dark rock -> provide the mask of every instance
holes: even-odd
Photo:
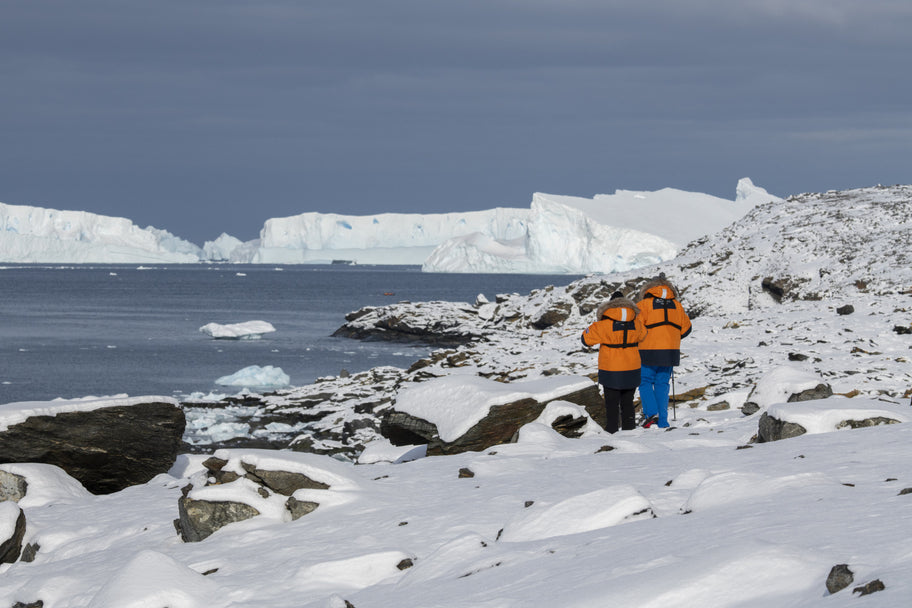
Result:
[[[800,353],[788,353],[788,361],[804,361],[808,359],[808,356]]]
[[[467,468],[460,468],[458,474],[458,478],[474,478],[475,475],[473,471]]]
[[[707,406],[707,411],[724,411],[730,409],[730,404],[725,400],[719,402],[711,404]]]
[[[756,413],[760,410],[760,406],[757,403],[748,401],[744,403],[740,409],[744,415],[752,415]]]
[[[405,570],[413,566],[413,560],[407,558],[402,560],[398,563],[396,567],[400,570]]]
[[[549,401],[542,403],[528,397],[514,402],[491,407],[487,415],[462,436],[451,442],[441,440],[434,424],[394,409],[387,413],[381,425],[380,433],[395,445],[406,445],[427,444],[427,455],[455,454],[470,451],[482,451],[494,445],[512,442],[519,429],[524,425],[537,419]],[[606,414],[603,399],[599,393],[596,383],[587,388],[558,396],[553,399],[567,401],[583,406],[596,423],[604,427]]]
[[[849,568],[847,564],[838,564],[832,568],[826,580],[826,588],[829,593],[833,594],[846,588],[854,582],[854,574]]]
[[[790,395],[786,402],[797,402],[824,399],[833,395],[832,389],[829,385],[821,383],[812,389],[808,389],[799,393]]]
[[[847,315],[851,314],[855,312],[854,305],[848,304],[835,309],[838,315]]]
[[[21,508],[17,507],[18,513],[11,538],[4,539],[0,538],[0,564],[16,562],[19,558],[22,551],[22,542],[26,529],[26,522],[25,515]]]
[[[292,496],[287,500],[285,505],[287,510],[291,513],[292,520],[296,520],[314,511],[319,505],[319,503],[308,501],[302,501],[297,499]]]
[[[185,422],[183,410],[170,403],[152,402],[141,404],[103,408],[90,411],[61,413],[54,416],[34,416],[19,424],[13,425],[0,434],[0,462],[37,462],[56,465],[83,484],[89,491],[98,494],[112,493],[133,485],[146,483],[155,476],[169,470],[181,448]]]
[[[37,555],[40,550],[40,545],[36,543],[28,543],[22,550],[20,558],[21,562],[29,563],[34,561]]]
[[[35,602],[25,603],[18,601],[11,606],[11,608],[43,608],[44,604],[43,600],[36,600]]]
[[[885,590],[885,586],[883,582],[878,579],[874,580],[862,586],[855,587],[853,590],[853,593],[858,593],[862,596],[881,591]]]
[[[905,495],[912,494],[912,487],[908,487],[910,488],[905,488],[900,491],[898,495],[900,496]]]
[[[181,498],[178,503],[179,511],[179,527],[181,536],[184,542],[198,542],[206,538],[219,529],[231,523],[247,520],[260,514],[258,510],[246,504],[226,501],[222,502],[214,502],[194,500],[187,498]]]
[[[903,335],[907,335],[912,334],[912,325],[908,326],[897,326],[899,325],[893,327],[893,331],[898,334]]]
[[[0,469],[0,502],[7,501],[19,502],[26,495],[27,489],[27,483],[25,478],[19,475],[8,472]]]
[[[782,421],[768,415],[768,413],[763,413],[759,422],[759,431],[758,442],[762,443],[795,437],[805,434],[808,431],[800,425],[794,423]]]
[[[570,438],[579,438],[583,433],[583,428],[588,420],[584,417],[575,417],[570,414],[566,415],[560,416],[553,421],[551,426],[555,431],[564,436]]]

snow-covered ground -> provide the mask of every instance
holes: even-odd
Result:
[[[289,217],[267,219],[256,240],[245,242],[225,233],[199,247],[156,228],[139,229],[128,220],[80,212],[0,204],[0,261],[11,262],[121,263],[126,262],[215,262],[287,264],[345,262],[422,265],[427,272],[561,273],[614,272],[672,259],[679,248],[692,239],[713,232],[739,218],[756,204],[777,199],[745,178],[738,182],[735,201],[667,188],[656,192],[619,191],[613,195],[598,195],[592,199],[535,193],[530,208],[498,208],[473,212],[426,214],[384,214],[356,216],[311,212]]]
[[[338,427],[365,414],[353,411],[367,396],[345,401],[346,392],[375,386],[406,409],[434,412],[443,433],[456,433],[478,404],[501,403],[503,388],[492,380],[513,382],[516,395],[543,394],[595,371],[595,353],[582,350],[578,336],[594,314],[583,306],[663,269],[683,291],[682,301],[696,318],[675,378],[677,394],[689,393],[688,401],[677,404],[670,430],[641,429],[610,435],[590,424],[579,439],[564,438],[550,427],[555,417],[583,410],[566,402],[552,402],[538,420],[523,427],[514,443],[452,456],[422,457],[420,447],[394,447],[375,436],[356,463],[291,452],[268,452],[268,459],[330,481],[327,490],[301,490],[294,496],[321,504],[315,511],[291,522],[280,508],[223,528],[199,543],[183,543],[173,528],[182,487],[200,476],[204,456],[182,456],[169,473],[109,496],[91,496],[58,469],[34,464],[0,465],[29,479],[29,493],[20,503],[29,522],[25,542],[41,545],[34,562],[0,566],[0,605],[44,601],[44,607],[320,607],[634,607],[905,606],[912,603],[912,472],[912,368],[912,269],[904,246],[912,236],[912,187],[896,187],[811,195],[761,205],[723,232],[691,244],[672,263],[622,274],[591,276],[569,285],[475,305],[452,304],[486,333],[485,341],[436,352],[422,367],[324,379],[314,390],[333,395],[335,407],[326,423]],[[802,425],[808,434],[770,443],[752,443],[762,412]],[[785,403],[788,395],[819,383],[829,384],[835,396],[810,402]],[[840,563],[854,572],[854,583],[832,595],[826,589],[827,573]],[[900,424],[840,430],[839,420],[884,417]],[[568,310],[565,320],[545,328],[532,326],[544,310]],[[421,314],[421,307],[402,303],[390,308],[395,315]],[[852,590],[875,580],[885,588],[864,597]],[[263,452],[230,451],[225,458],[266,459]],[[240,485],[209,491],[230,499],[241,493]],[[761,411],[748,417],[738,408],[754,401]],[[8,526],[13,510],[0,510],[0,530]],[[293,401],[297,388],[269,399]]]

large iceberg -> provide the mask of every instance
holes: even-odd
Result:
[[[496,208],[482,211],[430,214],[384,214],[357,216],[308,212],[296,216],[267,219],[257,239],[245,242],[224,233],[201,248],[157,228],[140,229],[125,218],[108,217],[80,211],[66,211],[0,204],[0,261],[25,263],[44,262],[84,263],[215,262],[277,264],[328,263],[341,260],[363,264],[418,264],[427,272],[582,273],[620,271],[668,260],[687,242],[719,230],[742,216],[755,205],[777,199],[745,178],[737,184],[735,201],[668,188],[653,192],[623,191],[588,198],[535,193],[529,208]]]
[[[614,195],[597,195],[591,199],[538,193],[534,194],[523,236],[509,240],[501,239],[489,234],[477,233],[453,238],[439,246],[423,263],[422,270],[430,272],[487,272],[568,273],[617,272],[670,260],[681,247],[692,240],[719,230],[743,216],[755,205],[778,199],[752,183],[748,177],[738,181],[735,201],[668,188],[653,192],[618,190]]]
[[[529,211],[525,209],[496,208],[491,210],[457,213],[421,214],[385,214],[361,216],[315,213],[306,213],[294,216],[267,220],[260,234],[259,242],[250,260],[255,263],[309,263],[342,260],[373,264],[421,264],[436,247],[451,238],[476,233],[487,234],[502,241],[517,238],[524,234]]]
[[[151,227],[142,230],[126,218],[104,216],[82,211],[65,211],[27,206],[0,204],[0,255],[5,262],[28,263],[102,263],[199,262],[202,253],[199,247],[168,232]]]

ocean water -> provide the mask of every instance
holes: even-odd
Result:
[[[473,302],[480,292],[491,300],[499,293],[524,293],[548,285],[568,285],[576,276],[433,274],[420,272],[419,267],[391,266],[306,265],[280,266],[185,265],[149,267],[103,265],[58,267],[25,265],[0,267],[0,403],[121,394],[183,397],[193,393],[231,393],[239,389],[215,385],[215,380],[251,365],[279,367],[290,376],[292,385],[308,384],[321,376],[338,375],[343,369],[353,373],[382,365],[405,367],[430,352],[431,347],[330,337],[344,322],[344,315],[363,306],[390,304],[400,300],[421,301],[443,300]],[[258,340],[214,340],[198,330],[207,323],[238,323],[252,320],[269,321],[277,330]]]

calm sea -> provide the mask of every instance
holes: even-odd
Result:
[[[421,301],[441,300],[473,302],[480,292],[491,300],[499,293],[523,293],[549,285],[567,285],[577,276],[436,274],[422,273],[418,267],[323,265],[316,266],[190,265],[151,267],[94,265],[61,267],[8,265],[0,268],[0,403],[120,394],[185,396],[195,392],[231,392],[235,389],[215,385],[214,380],[252,365],[281,367],[295,385],[309,384],[320,376],[337,375],[344,369],[352,373],[383,365],[406,367],[429,352],[431,348],[329,337],[344,321],[344,315],[363,306],[390,304],[400,300]],[[269,321],[277,330],[258,340],[213,340],[198,329],[209,322],[225,324],[252,320]]]

